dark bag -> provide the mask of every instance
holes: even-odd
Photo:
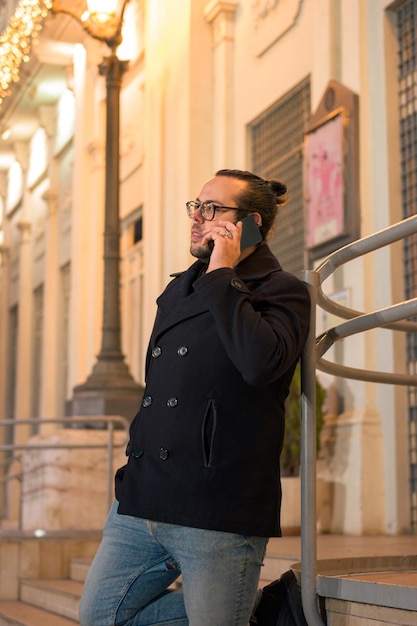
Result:
[[[304,616],[302,607],[301,590],[293,570],[289,570],[283,574],[280,578],[262,589],[260,599],[256,607],[250,622],[250,626],[308,626]]]

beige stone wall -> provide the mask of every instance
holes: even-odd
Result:
[[[387,0],[293,0],[271,2],[246,0],[130,0],[129,28],[138,45],[123,83],[121,98],[121,219],[143,206],[144,237],[139,251],[129,251],[127,236],[123,243],[122,307],[136,307],[134,312],[123,310],[123,344],[132,373],[143,383],[145,351],[155,312],[155,300],[173,273],[189,265],[189,223],[183,203],[197,196],[203,183],[220,167],[251,168],[247,126],[307,76],[311,83],[311,112],[315,111],[330,80],[336,80],[359,95],[360,233],[362,237],[401,219],[396,88],[396,35]],[[45,281],[46,328],[43,353],[41,418],[60,416],[64,412],[55,378],[61,367],[59,271],[65,261],[71,263],[71,288],[66,396],[70,398],[74,386],[85,381],[95,361],[101,338],[103,204],[104,200],[104,120],[105,88],[96,68],[106,50],[82,32],[73,30],[70,20],[59,30],[45,32],[73,46],[66,56],[66,73],[73,95],[74,113],[66,118],[61,103],[54,104],[48,116],[39,116],[38,126],[45,126],[48,160],[40,188],[47,208],[41,221],[33,213],[34,190],[25,181],[31,143],[15,145],[15,165],[21,165],[22,187],[0,189],[6,205],[1,230],[0,406],[5,414],[7,378],[8,307],[19,301],[20,320],[17,356],[16,420],[30,417],[32,292],[38,282]],[[326,530],[361,534],[379,531],[399,533],[408,527],[407,415],[404,389],[322,377],[333,401],[326,433],[331,442],[325,474],[329,497]],[[103,519],[104,511],[87,486],[94,467],[102,481],[105,462],[102,453],[58,450],[39,454],[26,460],[32,474],[24,486],[24,525],[71,526],[76,524],[93,527]],[[402,259],[399,247],[341,268],[325,287],[329,295],[345,290],[348,306],[363,311],[390,305],[402,297]],[[339,363],[368,369],[401,370],[405,364],[404,341],[383,331],[356,337],[333,350],[330,356]],[[140,291],[134,299],[127,293],[132,267],[140,265]],[[78,517],[69,503],[80,490],[79,511],[91,496],[96,504]],[[67,145],[71,145],[71,167],[60,160]],[[42,248],[43,262],[36,260],[35,274],[31,252]],[[45,55],[46,45],[39,47],[39,58]]]
[[[126,462],[125,449],[127,441],[123,432],[116,432],[114,438],[113,462],[109,467],[108,458],[108,436],[106,432],[93,429],[67,429],[58,431],[50,435],[38,435],[30,439],[31,449],[24,452],[22,458],[21,531],[42,531],[100,530],[103,526],[108,510],[114,498],[113,476],[116,469]],[[39,449],[40,446],[49,446],[45,449]]]

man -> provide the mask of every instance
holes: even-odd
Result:
[[[278,206],[286,201],[286,186],[240,170],[221,170],[204,185],[196,201],[187,202],[187,211],[191,221],[191,252],[198,260],[186,271],[175,276],[158,300],[158,310],[147,354],[146,385],[141,408],[132,422],[127,454],[129,462],[116,473],[116,500],[106,522],[102,542],[86,580],[79,616],[82,626],[137,626],[154,625],[199,626],[247,626],[256,595],[260,571],[269,536],[280,536],[280,503],[279,458],[284,432],[284,401],[307,335],[310,305],[307,289],[297,278],[283,271],[264,240],[277,215]],[[263,240],[241,251],[242,219],[252,214]],[[167,589],[181,574],[182,590]]]

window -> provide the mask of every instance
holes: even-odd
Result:
[[[300,277],[305,265],[305,237],[303,195],[303,165],[302,160],[304,135],[310,116],[310,81],[307,79],[294,88],[270,108],[250,124],[249,133],[252,171],[266,179],[276,178],[287,185],[290,200],[278,213],[276,224],[270,235],[269,245],[280,261],[284,269]]]
[[[133,222],[133,244],[135,244],[141,241],[142,241],[143,234],[142,229],[143,231],[143,223],[142,216],[141,216]]]
[[[399,76],[400,140],[401,153],[402,195],[403,217],[406,218],[417,213],[417,38],[417,0],[406,0],[397,9],[399,56]],[[411,512],[411,531],[417,533],[417,393],[415,388],[410,388],[408,393],[409,415],[410,490]],[[406,238],[404,244],[404,261],[405,299],[417,297],[417,234]],[[417,338],[416,334],[408,333],[407,338],[407,368],[409,373],[417,376]]]

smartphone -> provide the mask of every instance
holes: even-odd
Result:
[[[242,224],[242,234],[240,243],[240,247],[241,251],[258,243],[262,242],[262,236],[260,231],[256,223],[255,219],[253,215],[249,215],[241,220]]]

